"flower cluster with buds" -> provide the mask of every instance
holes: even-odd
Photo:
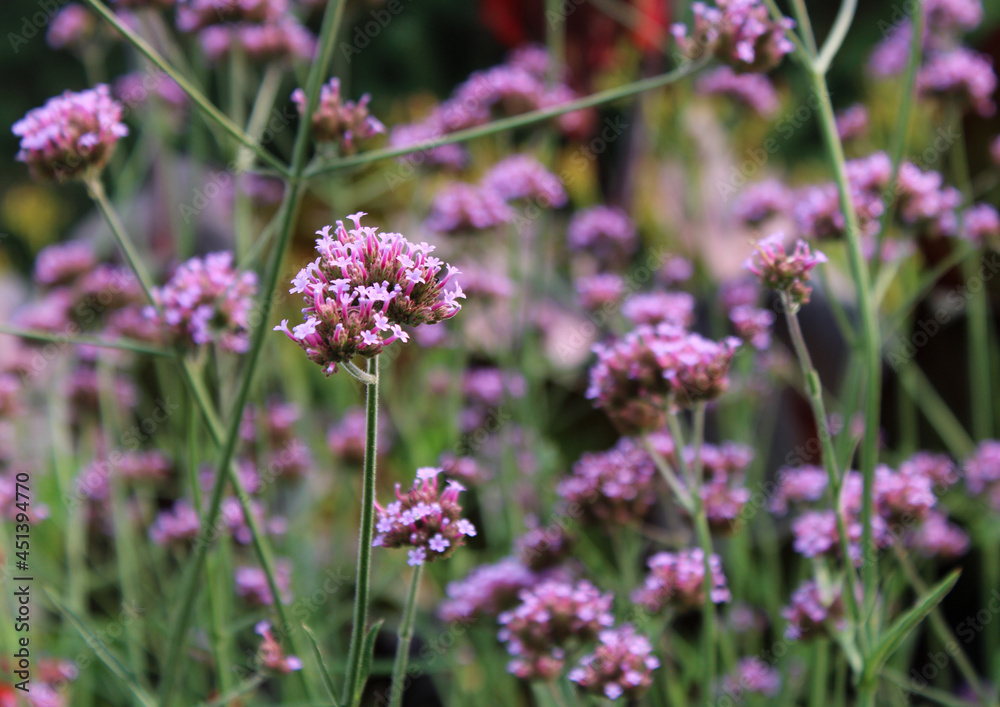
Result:
[[[255,633],[262,637],[262,641],[257,653],[263,666],[280,674],[285,674],[302,669],[303,665],[300,659],[294,655],[285,655],[284,651],[272,633],[270,623],[261,620],[255,627]]]
[[[652,644],[646,636],[637,633],[632,625],[626,624],[619,627],[601,631],[598,636],[599,643],[593,652],[583,657],[569,673],[567,678],[585,690],[615,700],[623,697],[629,700],[641,698],[653,684],[652,672],[660,666],[660,662],[652,653]]]
[[[671,31],[681,51],[690,59],[697,59],[710,54],[739,71],[766,72],[778,65],[784,56],[794,50],[794,46],[785,33],[794,27],[794,22],[788,19],[773,21],[770,17],[766,6],[759,0],[716,0],[716,6],[712,7],[702,2],[693,3],[694,24],[689,37],[687,26],[679,23],[672,26]]]
[[[353,154],[357,148],[357,143],[386,132],[385,126],[377,119],[369,113],[368,106],[371,98],[369,94],[365,94],[356,102],[352,100],[342,100],[339,79],[335,77],[321,87],[318,106],[312,117],[312,136],[318,142],[328,142],[337,143],[342,153]],[[299,87],[292,94],[292,100],[296,105],[300,116],[305,112],[307,102],[305,92]]]
[[[152,306],[146,308],[145,313],[149,319],[158,321],[172,334],[176,342],[188,346],[200,346],[214,342],[226,350],[244,354],[249,348],[249,322],[254,297],[257,292],[257,279],[255,273],[249,271],[240,273],[233,266],[232,252],[218,252],[191,259],[179,266],[165,286],[154,290],[153,297],[163,316]]]
[[[759,278],[763,286],[786,294],[792,306],[796,309],[809,301],[812,289],[808,284],[810,271],[819,264],[827,261],[826,256],[817,250],[814,254],[803,240],[799,240],[791,254],[786,253],[783,243],[784,234],[776,233],[756,243],[755,254],[745,262],[744,267]]]
[[[109,161],[117,141],[128,134],[128,127],[122,122],[123,106],[112,98],[109,87],[101,83],[94,88],[80,92],[66,92],[47,101],[44,106],[32,110],[13,125],[12,132],[21,139],[17,160],[27,164],[30,173],[35,179],[60,181],[83,176],[90,171],[102,169]]]
[[[467,537],[475,536],[477,531],[473,523],[461,517],[458,495],[465,487],[454,481],[449,481],[443,491],[439,490],[438,476],[441,472],[440,468],[427,467],[418,469],[413,486],[404,494],[396,484],[396,500],[384,507],[376,503],[376,535],[372,545],[390,548],[409,547],[408,565],[417,566],[450,556],[456,548],[464,544]]]
[[[497,620],[501,626],[498,636],[507,646],[508,653],[513,657],[507,670],[522,679],[552,679],[562,671],[566,646],[573,641],[587,641],[597,636],[602,629],[613,626],[614,620],[611,610],[613,594],[601,592],[586,580],[571,582],[556,580],[547,580],[520,592],[518,605],[500,615]]]
[[[594,350],[599,360],[591,369],[587,397],[606,412],[627,433],[661,428],[665,420],[664,416],[668,406],[680,408],[716,398],[729,387],[728,375],[734,354],[741,342],[732,336],[717,342],[668,324],[642,325],[613,343],[595,345]]]
[[[648,453],[629,438],[623,438],[612,448],[604,452],[584,453],[573,466],[572,475],[558,482],[556,491],[568,504],[579,504],[588,515],[604,523],[628,524],[640,521],[656,501],[654,482],[657,477],[656,468]]]
[[[435,247],[426,243],[414,244],[398,233],[378,233],[377,228],[360,225],[364,212],[348,216],[355,226],[349,229],[339,220],[335,228],[327,226],[317,232],[316,249],[320,256],[301,270],[293,280],[290,293],[302,295],[307,304],[302,310],[304,321],[290,330],[286,319],[276,328],[303,349],[311,360],[322,366],[328,376],[336,372],[339,363],[348,362],[354,355],[373,356],[398,339],[406,342],[410,336],[401,327],[437,323],[454,316],[462,308],[458,300],[465,297],[460,286],[450,281],[460,271],[431,255]]]
[[[642,587],[633,593],[632,600],[654,614],[669,606],[681,612],[703,606],[705,602],[705,554],[699,547],[674,553],[661,552],[651,556],[647,562],[650,571]],[[712,587],[709,599],[715,604],[728,602],[731,598],[721,566],[721,559],[713,554],[709,559]]]

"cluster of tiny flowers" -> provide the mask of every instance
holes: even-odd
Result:
[[[854,140],[865,136],[869,129],[869,117],[867,109],[863,104],[855,104],[837,113],[835,121],[838,135],[843,142]]]
[[[924,171],[908,161],[900,165],[897,183],[900,216],[903,222],[910,225],[934,223],[939,230],[950,231],[949,225],[952,220],[954,209],[960,205],[962,200],[960,192],[952,187],[945,186],[942,175],[934,171]]]
[[[706,601],[704,584],[706,566],[704,553],[699,547],[675,552],[659,552],[646,561],[650,571],[641,587],[632,593],[632,600],[652,613],[659,613],[667,606],[679,612],[702,607]],[[714,604],[729,602],[731,598],[721,566],[721,558],[713,554],[709,559],[711,578],[711,591],[709,597]]]
[[[807,465],[795,468],[782,468],[778,473],[779,484],[769,503],[770,510],[777,514],[785,514],[788,510],[788,503],[800,503],[815,502],[821,499],[826,489],[829,478],[825,470],[817,466]]]
[[[569,247],[575,251],[585,251],[595,256],[601,264],[616,265],[621,263],[635,252],[639,245],[635,225],[625,212],[616,207],[602,206],[595,206],[575,213],[568,226],[567,233]]]
[[[451,233],[489,229],[511,221],[514,217],[514,212],[501,195],[493,190],[470,184],[456,182],[448,185],[435,196],[430,213],[424,224],[430,231],[438,233]]]
[[[716,398],[729,388],[728,374],[734,354],[741,342],[733,336],[716,342],[667,324],[654,326],[642,325],[613,343],[595,345],[594,350],[599,360],[591,369],[587,397],[604,410],[626,431],[638,431],[661,428],[667,406],[685,407]]]
[[[185,541],[197,537],[200,527],[200,517],[189,501],[182,499],[174,503],[173,508],[159,512],[149,530],[150,539],[156,544],[164,546]]]
[[[91,271],[98,264],[92,248],[88,244],[78,241],[70,241],[65,243],[52,245],[40,250],[35,260],[34,273],[34,281],[40,285],[47,287],[54,287],[67,285]]]
[[[490,169],[483,178],[481,186],[494,191],[507,201],[526,199],[536,201],[545,206],[560,207],[566,204],[567,196],[561,180],[533,156],[525,154],[516,154],[499,162]]]
[[[543,47],[528,46],[513,51],[505,63],[473,74],[455,89],[451,96],[421,121],[394,127],[390,135],[390,145],[394,147],[406,147],[425,142],[431,142],[449,133],[487,123],[493,114],[510,115],[532,110],[552,107],[573,100],[576,94],[564,83],[559,82],[549,85],[547,73],[550,60],[547,52]],[[465,152],[457,145],[439,145],[430,148],[425,155],[430,162],[454,167],[461,166],[465,160]],[[585,111],[573,111],[558,117],[557,122],[564,131],[578,133],[590,123],[590,114]]]
[[[642,697],[653,683],[652,672],[660,666],[660,662],[652,653],[652,645],[647,637],[636,632],[633,626],[626,624],[620,627],[601,631],[598,636],[598,644],[593,652],[583,657],[568,674],[567,678],[587,691],[615,700],[623,697],[630,700]]]
[[[263,666],[280,674],[285,674],[302,669],[303,665],[300,659],[294,655],[285,655],[284,651],[272,633],[270,623],[261,620],[255,627],[255,632],[263,638],[257,654]]]
[[[750,185],[742,191],[734,204],[733,208],[735,216],[749,225],[757,225],[774,216],[788,214],[792,209],[793,199],[791,191],[784,183],[776,179],[767,179]]]
[[[630,297],[624,302],[621,310],[624,317],[633,323],[639,325],[643,324],[652,325],[663,323],[681,327],[688,327],[694,320],[695,299],[691,294],[683,292],[655,292],[635,294]]]
[[[990,58],[986,55],[964,48],[959,48],[951,50],[933,53],[917,73],[917,89],[924,96],[953,100],[963,106],[967,106],[980,115],[986,117],[995,114],[996,106],[992,98],[997,86],[997,77]]]
[[[418,470],[413,486],[404,494],[396,484],[396,500],[384,507],[377,504],[376,535],[372,545],[390,548],[409,547],[408,565],[415,566],[447,557],[469,537],[477,535],[473,523],[461,517],[461,508],[458,503],[459,493],[465,489],[456,481],[449,481],[444,490],[439,490],[438,476],[441,472],[439,468],[425,467]]]
[[[438,614],[442,620],[452,622],[470,622],[482,617],[495,617],[516,604],[520,591],[537,583],[539,577],[516,558],[507,557],[494,564],[488,564],[477,567],[462,580],[450,582],[446,589],[446,598],[439,607]]]
[[[629,438],[622,438],[615,446],[604,452],[584,453],[573,466],[572,475],[560,481],[556,488],[557,493],[569,504],[579,504],[588,516],[605,523],[628,524],[640,521],[657,499],[654,484],[656,477],[656,468],[648,453]]]
[[[346,410],[340,420],[329,427],[327,433],[326,440],[329,450],[339,458],[349,463],[360,464],[364,461],[366,438],[366,414],[364,408],[355,407]],[[377,454],[386,454],[392,446],[392,439],[389,433],[388,422],[380,414],[379,425],[379,431],[376,450]]]
[[[964,211],[961,218],[961,229],[957,235],[977,245],[984,245],[987,241],[1000,237],[1000,214],[994,207],[987,204],[977,204]]]
[[[52,49],[64,49],[81,50],[91,41],[98,28],[97,18],[87,9],[76,3],[68,3],[51,18],[46,36],[46,42]]]
[[[101,84],[92,89],[76,93],[67,91],[60,96],[49,99],[43,107],[31,110],[12,126],[12,132],[21,139],[17,160],[25,163],[34,178],[44,180],[63,180],[82,176],[90,170],[103,168],[109,160],[117,141],[128,134],[128,127],[122,121],[123,106],[112,98],[108,86]]]
[[[357,148],[357,143],[385,133],[385,126],[373,116],[369,114],[368,106],[371,96],[365,93],[357,102],[350,100],[342,100],[339,79],[335,77],[321,87],[318,107],[312,117],[312,136],[316,141],[337,143],[342,153],[353,154]],[[295,103],[300,116],[305,112],[307,102],[305,92],[299,88],[292,93],[292,101]]]
[[[554,567],[563,561],[569,553],[574,539],[558,524],[545,527],[532,527],[526,533],[515,540],[514,545],[521,562],[531,570],[538,572]]]
[[[291,15],[288,0],[185,0],[178,5],[176,23],[179,30],[186,33],[199,32],[199,39],[202,49],[209,61],[216,62],[227,56],[235,44],[250,60],[265,61],[287,58],[310,59],[315,52],[315,38],[300,22]]]
[[[481,485],[492,478],[492,473],[473,457],[469,456],[458,456],[450,452],[445,452],[440,456],[438,465],[447,477],[457,479],[464,483],[471,485]]]
[[[744,267],[759,278],[763,287],[786,293],[792,305],[796,307],[809,303],[812,288],[808,284],[810,271],[819,264],[827,261],[826,256],[819,251],[811,252],[808,244],[801,240],[797,241],[794,251],[790,254],[786,252],[783,244],[784,234],[776,233],[756,243],[754,255],[745,262]]]
[[[170,107],[179,115],[189,102],[189,98],[177,82],[166,73],[150,74],[139,72],[134,72],[122,76],[115,80],[113,90],[115,95],[126,105],[133,109],[145,103],[151,94],[164,104]]]
[[[182,0],[177,8],[176,24],[179,30],[186,33],[195,31],[220,22],[263,22],[276,20],[289,9],[287,0]]]
[[[790,640],[802,640],[827,635],[826,623],[832,624],[835,630],[842,630],[845,624],[841,585],[822,588],[814,580],[807,580],[791,596],[790,604],[782,610],[782,615],[788,623],[784,635]]]
[[[750,73],[738,73],[728,66],[722,66],[702,76],[695,84],[696,91],[702,94],[727,96],[753,110],[761,116],[770,116],[778,110],[780,103],[777,93],[771,81],[764,74]]]
[[[1000,512],[1000,441],[994,440],[982,441],[973,454],[965,460],[964,466],[966,486],[971,494],[984,496],[994,509]]]
[[[724,693],[735,699],[739,699],[746,694],[756,694],[768,697],[775,697],[781,689],[781,673],[759,658],[749,657],[739,661],[735,670],[723,680],[722,687]]]
[[[499,639],[506,644],[508,652],[513,658],[507,670],[521,679],[552,679],[561,672],[565,655],[564,649],[570,642],[593,640],[601,630],[613,626],[614,620],[611,610],[613,598],[611,593],[603,594],[587,581],[570,582],[557,580],[546,580],[530,588],[522,590],[519,595],[520,603],[499,615]]]
[[[410,337],[401,327],[437,323],[454,316],[462,308],[457,299],[466,297],[457,283],[447,286],[458,270],[430,254],[435,248],[427,243],[413,244],[400,233],[378,233],[376,228],[361,225],[362,212],[348,216],[355,228],[347,229],[340,220],[333,231],[327,226],[317,232],[316,249],[320,256],[301,270],[293,280],[290,293],[302,295],[308,305],[303,309],[304,321],[290,330],[286,319],[277,328],[303,349],[311,360],[322,366],[327,376],[336,372],[338,364],[348,361],[355,355],[373,356],[398,339],[406,342]],[[438,277],[443,267],[447,274]]]
[[[578,301],[583,308],[590,311],[597,311],[613,307],[620,302],[625,292],[625,281],[618,275],[613,273],[600,273],[595,275],[580,278],[575,281]]]
[[[240,566],[235,569],[234,580],[236,594],[250,604],[257,606],[271,606],[275,602],[264,570],[255,566]],[[275,582],[280,593],[282,603],[288,603],[291,599],[291,564],[289,560],[281,558],[274,563]]]
[[[743,340],[750,343],[756,350],[764,350],[770,347],[771,339],[771,330],[775,320],[775,315],[771,310],[741,305],[731,309],[728,314],[730,320],[737,335]]]
[[[925,25],[922,42],[925,57],[958,47],[962,34],[976,28],[982,20],[983,10],[980,0],[928,0],[924,3]],[[894,26],[872,53],[869,60],[869,68],[878,76],[890,76],[901,74],[907,67],[913,35],[913,23],[907,20]]]
[[[879,225],[878,220],[885,208],[883,194],[892,178],[892,161],[885,152],[876,152],[868,156],[848,161],[845,167],[850,188],[851,200],[856,210],[862,231],[866,235],[874,235]],[[835,238],[843,235],[845,226],[838,189],[832,182],[804,188],[797,193],[794,214],[799,232],[812,238]]]
[[[954,559],[964,556],[969,549],[971,542],[968,534],[958,526],[950,522],[945,514],[935,511],[931,511],[923,519],[920,525],[905,537],[907,545],[915,549],[922,555],[931,558]]]
[[[290,16],[282,16],[277,21],[262,23],[248,23],[212,25],[202,30],[199,37],[202,48],[207,58],[212,62],[219,62],[232,51],[234,45],[251,60],[262,62],[289,59],[306,61],[312,59],[315,53],[316,43],[315,37],[297,20]]]
[[[154,300],[162,312],[162,320],[152,305],[145,310],[146,316],[163,324],[177,342],[185,345],[200,346],[215,342],[223,349],[238,353],[245,353],[249,347],[249,321],[257,286],[257,276],[251,271],[240,273],[233,266],[232,252],[219,252],[191,259],[179,266],[166,285],[153,291]]]
[[[759,0],[715,0],[717,5],[713,7],[701,2],[692,3],[694,23],[689,37],[687,27],[683,24],[673,24],[671,31],[683,53],[691,59],[697,59],[710,54],[739,71],[766,72],[779,64],[784,56],[795,48],[785,33],[794,27],[794,22],[788,19],[777,21],[771,20],[766,6]]]

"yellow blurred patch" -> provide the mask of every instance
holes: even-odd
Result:
[[[11,232],[24,238],[35,251],[54,240],[58,230],[63,221],[64,210],[60,208],[60,202],[45,188],[32,184],[28,184],[12,188],[6,193],[0,206],[0,221],[3,225],[3,230]]]

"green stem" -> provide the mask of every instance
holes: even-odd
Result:
[[[861,444],[860,469],[863,477],[862,534],[861,550],[864,561],[862,567],[866,616],[872,615],[878,582],[878,564],[871,523],[874,512],[874,473],[878,455],[882,370],[881,341],[877,314],[873,299],[868,267],[863,252],[858,218],[851,196],[851,190],[846,171],[843,148],[837,132],[834,114],[824,73],[815,67],[809,67],[808,73],[814,94],[819,98],[819,117],[828,159],[833,169],[845,222],[845,234],[850,272],[854,282],[862,330],[860,340],[862,366],[866,376],[864,395],[864,436]],[[867,624],[860,629],[872,632],[867,638],[868,645],[873,645],[878,629]]]
[[[577,110],[596,106],[665,86],[692,75],[708,64],[707,59],[687,63],[669,73],[633,82],[621,87],[605,90],[580,99],[552,107],[494,121],[486,125],[458,131],[425,142],[403,147],[385,148],[342,158],[334,162],[318,165],[304,172],[306,177],[312,177],[329,172],[365,165],[373,162],[425,151],[444,145],[462,142],[504,131],[522,127]]]
[[[667,425],[674,444],[676,458],[688,485],[694,523],[700,546],[704,556],[702,648],[702,689],[701,700],[703,704],[710,705],[715,687],[716,657],[716,610],[711,597],[713,586],[711,560],[713,553],[711,534],[707,516],[701,496],[701,449],[703,440],[705,409],[705,403],[697,403],[693,408],[694,424],[694,434],[693,445],[695,453],[693,470],[689,468],[684,457],[685,444],[677,414],[672,411],[667,413]]]
[[[827,38],[815,61],[816,68],[823,73],[827,71],[834,57],[841,47],[852,22],[857,8],[857,0],[844,0],[841,4],[838,14]],[[803,15],[808,16],[803,5]]]
[[[26,329],[0,324],[0,334],[6,334],[23,338],[69,345],[73,346],[86,345],[98,347],[123,350],[163,357],[173,357],[175,353],[140,342],[127,339],[109,340],[97,337],[77,336],[70,336]]]
[[[377,355],[368,360],[368,373],[375,381],[367,386],[366,401],[366,443],[364,463],[360,529],[354,609],[344,694],[341,702],[347,707],[352,707],[358,703],[364,684],[364,678],[361,674],[362,652],[362,643],[366,634],[372,542],[373,538],[377,445],[379,378],[379,362]]]
[[[792,10],[805,46],[810,55],[814,57],[817,55],[817,47],[814,33],[811,24],[810,18],[805,5],[804,0],[791,0]]]
[[[406,675],[410,645],[414,631],[414,622],[416,610],[416,599],[423,566],[418,564],[414,569],[402,621],[398,631],[398,643],[393,667],[390,691],[390,707],[400,707],[406,686]]]
[[[196,584],[205,561],[207,550],[216,531],[217,519],[220,512],[225,481],[229,479],[235,488],[238,501],[251,534],[252,543],[275,599],[275,607],[284,627],[290,627],[280,596],[274,568],[273,554],[266,538],[262,533],[238,473],[232,462],[244,406],[252,377],[253,367],[241,382],[238,401],[228,431],[223,428],[201,378],[179,348],[175,354],[184,380],[192,392],[207,422],[214,441],[224,448],[207,516],[195,547],[195,551],[182,585],[182,602],[178,621],[174,623],[169,646],[161,704],[167,707],[174,688],[176,673],[179,667],[188,623],[192,615],[196,596]],[[152,305],[159,312],[161,308],[153,297],[152,281],[96,175],[92,175],[85,181],[88,191],[106,220],[115,239]],[[304,672],[298,672],[298,678],[308,693],[310,688]],[[253,334],[259,338],[257,356],[265,327],[261,326]],[[270,306],[271,298],[265,298],[265,310]]]
[[[918,365],[914,361],[906,359],[897,374],[900,382],[917,404],[921,411],[936,431],[951,454],[958,458],[964,458],[974,451],[975,443],[943,399],[939,395]]]
[[[820,377],[813,364],[797,316],[796,308],[785,291],[781,291],[780,296],[783,310],[795,353],[799,361],[805,390],[814,418],[821,445],[823,466],[827,473],[829,481],[828,485],[831,508],[836,516],[838,533],[845,565],[844,580],[845,601],[856,626],[860,626],[861,617],[855,594],[855,575],[851,560],[850,543],[844,519],[839,506],[841,483],[841,470],[838,464],[834,442],[829,428]]]
[[[241,128],[225,115],[200,91],[149,44],[124,23],[100,0],[84,0],[90,7],[108,22],[131,44],[144,56],[172,78],[206,117],[218,125],[224,131],[257,154],[260,158],[284,176],[290,176],[286,167],[274,156],[254,140],[243,132]]]

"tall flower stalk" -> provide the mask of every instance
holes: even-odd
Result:
[[[365,677],[361,675],[362,655],[362,645],[366,632],[370,586],[371,551],[374,534],[376,458],[377,452],[379,378],[378,355],[368,360],[367,374],[372,378],[366,386],[366,437],[362,489],[360,529],[352,628],[347,660],[347,667],[342,703],[354,706],[359,700]]]

